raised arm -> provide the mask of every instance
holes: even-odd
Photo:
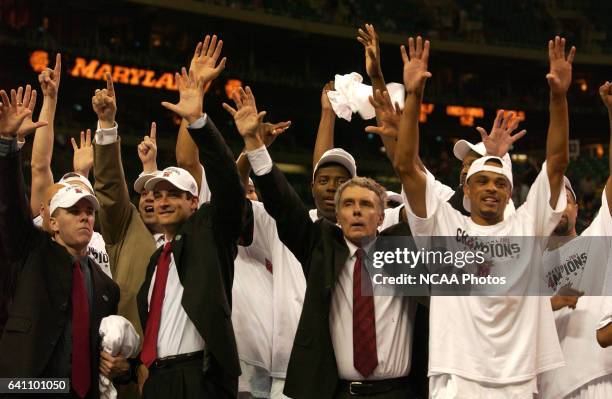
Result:
[[[236,105],[236,109],[224,103],[223,107],[233,116],[237,128],[245,143],[245,148],[251,164],[255,170],[255,181],[262,195],[262,200],[267,211],[276,221],[279,237],[303,265],[307,264],[306,260],[310,253],[308,243],[312,242],[314,227],[307,210],[298,196],[280,171],[273,166],[262,137],[263,129],[262,122],[265,112],[258,112],[256,106],[255,99],[249,87],[245,91],[241,89],[233,94],[233,99]],[[259,164],[253,165],[253,156],[263,157],[263,170]]]
[[[403,76],[406,93],[406,101],[400,122],[398,142],[394,162],[394,167],[401,180],[407,195],[410,207],[415,215],[421,217],[427,217],[426,198],[426,177],[419,160],[419,133],[418,120],[422,98],[426,81],[432,75],[427,70],[429,51],[429,41],[423,41],[421,37],[417,37],[416,42],[412,37],[408,39],[409,55],[407,55],[405,47],[401,45],[401,53],[404,65]]]
[[[100,203],[99,218],[102,234],[106,244],[113,245],[123,240],[130,218],[130,214],[135,210],[131,204],[128,187],[125,178],[122,162],[120,141],[117,134],[116,121],[116,95],[110,73],[106,78],[106,89],[96,90],[92,100],[92,107],[98,118],[99,129],[96,133],[96,138],[94,148],[94,160],[93,164],[95,180],[94,190]]]
[[[381,54],[378,35],[373,25],[369,24],[365,24],[363,28],[358,28],[358,33],[357,40],[364,46],[366,71],[372,83],[373,95],[378,91],[382,93],[386,91],[386,86],[381,65]],[[380,135],[382,141],[389,159],[393,163],[397,137],[385,135]],[[381,115],[381,109],[375,106],[377,125],[382,126],[384,122],[384,116]]]
[[[27,255],[30,247],[34,244],[35,240],[45,234],[34,226],[31,219],[30,207],[25,193],[21,162],[20,152],[17,148],[17,136],[23,123],[32,124],[24,133],[30,132],[47,122],[39,123],[30,122],[32,111],[29,107],[31,98],[35,91],[26,91],[26,95],[22,99],[23,87],[17,91],[11,90],[11,100],[4,90],[0,91],[0,207],[0,241],[4,247],[6,259],[1,260],[3,264],[7,261],[17,261]]]
[[[246,200],[244,190],[240,182],[233,155],[219,132],[210,118],[205,115],[203,109],[203,88],[202,81],[196,79],[194,72],[188,74],[184,67],[181,75],[175,74],[180,96],[179,104],[162,103],[163,106],[185,119],[189,124],[188,130],[197,146],[201,149],[202,160],[211,194],[211,202],[213,206],[216,230],[227,240],[236,241],[241,233],[243,223],[246,219]]]
[[[38,77],[39,82],[43,96],[43,102],[39,120],[47,122],[47,125],[38,129],[34,137],[31,158],[31,195],[30,204],[33,217],[40,213],[40,205],[43,200],[45,191],[54,183],[54,179],[51,169],[51,164],[54,142],[54,119],[56,110],[61,74],[61,56],[58,52],[56,59],[54,69],[46,68]]]
[[[549,41],[548,49],[550,70],[546,76],[550,89],[550,103],[549,108],[550,118],[547,136],[546,149],[547,172],[550,184],[551,193],[550,206],[555,208],[562,188],[564,174],[569,163],[569,124],[567,94],[572,78],[572,64],[575,53],[575,47],[571,48],[567,56],[565,52],[565,39],[558,36]]]
[[[334,132],[336,116],[327,94],[329,91],[334,90],[334,82],[332,81],[326,83],[322,90],[321,99],[321,115],[317,133],[313,155],[313,169],[323,154],[334,147]]]
[[[611,214],[612,214],[612,146],[612,83],[607,82],[600,87],[599,92],[603,102],[606,107],[608,111],[609,123],[609,136],[610,134],[609,143],[609,176],[606,183],[605,189],[606,197]]]
[[[269,147],[279,135],[285,132],[291,126],[291,121],[286,121],[284,122],[274,123],[264,122],[262,125],[262,139],[266,147]],[[239,156],[236,162],[237,167],[243,186],[247,188],[249,177],[251,170],[251,166],[244,150]]]
[[[225,57],[219,61],[223,44],[223,40],[217,40],[217,35],[206,35],[203,42],[199,42],[196,47],[190,65],[189,71],[194,73],[196,79],[200,80],[205,88],[211,84],[213,80],[217,78],[224,68],[226,61]],[[197,182],[199,190],[201,190],[202,174],[198,149],[187,129],[188,122],[183,119],[180,126],[175,149],[176,157],[178,166],[190,172]]]

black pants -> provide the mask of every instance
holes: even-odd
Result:
[[[202,359],[193,359],[179,364],[162,368],[153,368],[150,370],[149,377],[145,383],[143,389],[143,399],[219,399],[234,398],[236,395],[226,390],[220,382],[224,379],[217,373],[210,372],[205,375],[202,372]]]

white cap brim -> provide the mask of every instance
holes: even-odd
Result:
[[[156,172],[148,173],[143,173],[138,177],[134,183],[134,189],[137,193],[141,193],[145,186],[148,181],[156,176],[161,172],[157,171]]]
[[[475,144],[470,143],[466,140],[460,140],[455,143],[453,150],[455,157],[461,161],[468,155],[471,150],[483,157],[486,153],[486,149],[482,142]]]
[[[87,193],[66,193],[66,187],[61,189],[52,197],[49,209],[50,214],[54,213],[56,209],[61,208],[69,208],[73,206],[81,200],[85,199],[89,201],[93,207],[95,211],[98,211],[100,207],[99,203],[97,199],[94,195]]]

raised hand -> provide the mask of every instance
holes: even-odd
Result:
[[[0,136],[9,137],[17,136],[20,127],[26,118],[30,117],[31,120],[32,109],[29,108],[32,94],[26,97],[28,103],[26,107],[22,102],[21,94],[19,94],[20,101],[18,101],[18,92],[23,93],[23,88],[19,87],[17,92],[13,88],[11,91],[11,100],[4,90],[0,90]],[[47,122],[41,121],[32,124],[26,134],[30,133],[37,128],[47,125]],[[34,105],[35,103],[35,89],[34,92]]]
[[[217,64],[223,45],[222,39],[217,42],[217,36],[213,35],[211,40],[210,35],[206,35],[204,41],[197,44],[190,66],[189,71],[194,73],[196,79],[201,81],[203,86],[205,86],[219,76],[220,73],[224,70],[226,62],[226,57],[224,57]]]
[[[363,29],[359,27],[357,39],[364,46],[366,65],[366,72],[370,78],[382,75],[381,69],[379,39],[373,25],[369,24],[365,24]]]
[[[334,81],[329,81],[331,82],[326,83],[322,91],[321,98],[321,106],[323,111],[329,111],[333,112],[333,108],[327,94],[330,90],[331,91],[335,90],[334,83]]]
[[[73,165],[74,171],[86,177],[88,177],[90,171],[94,163],[94,149],[91,142],[91,130],[87,129],[86,133],[83,131],[80,132],[80,146],[78,146],[75,139],[71,137],[71,141],[74,152],[73,159]]]
[[[402,45],[400,49],[403,62],[403,77],[405,89],[408,94],[415,94],[422,95],[424,88],[427,79],[431,77],[431,73],[427,71],[428,67],[428,62],[430,43],[428,40],[424,40],[419,36],[415,39],[411,37],[408,40],[408,55],[406,52],[406,48]]]
[[[244,138],[255,138],[261,135],[260,129],[261,129],[266,112],[264,111],[258,113],[257,111],[255,99],[250,88],[247,85],[246,90],[240,88],[232,93],[232,98],[237,108],[235,109],[225,103],[222,104],[224,109],[230,113],[233,117],[240,135]]]
[[[162,102],[161,105],[167,109],[175,113],[179,116],[187,120],[191,124],[204,115],[203,108],[203,86],[202,81],[197,79],[194,72],[190,71],[188,75],[186,69],[183,67],[180,74],[176,73],[175,78],[180,96],[178,104],[174,104],[167,102]]]
[[[599,92],[600,96],[604,104],[607,108],[609,112],[612,112],[612,83],[607,81],[601,86],[600,85]]]
[[[101,129],[102,128],[110,128],[114,126],[117,108],[115,92],[113,82],[110,73],[107,73],[105,77],[106,79],[106,89],[96,89],[92,101],[93,110],[97,114]]]
[[[268,147],[273,143],[276,138],[287,130],[291,125],[291,121],[284,121],[286,122],[272,123],[267,122],[263,123],[260,135],[262,140],[264,144]]]
[[[399,125],[402,112],[398,103],[393,104],[387,91],[381,93],[380,90],[376,90],[373,96],[369,96],[369,101],[376,110],[379,121],[379,126],[368,126],[365,128],[365,132],[377,134],[381,136],[389,137],[397,139],[399,129]]]
[[[550,40],[548,46],[549,61],[550,65],[550,71],[546,76],[552,95],[565,95],[567,92],[571,83],[572,77],[572,64],[576,51],[576,47],[572,46],[567,56],[565,53],[565,46],[566,42],[565,38],[561,38],[557,35],[554,40]]]
[[[143,165],[143,172],[152,172],[157,170],[156,155],[157,157],[156,132],[156,123],[152,122],[149,136],[144,136],[143,140],[137,147],[138,151],[138,155]]]
[[[483,127],[478,127],[475,129],[481,134],[482,141],[485,146],[487,154],[502,157],[506,154],[514,143],[526,134],[526,130],[522,130],[514,135],[511,134],[518,128],[519,120],[512,111],[506,116],[504,116],[504,110],[499,110],[494,121],[490,135]]]
[[[42,92],[44,97],[47,97],[53,100],[57,100],[57,96],[59,88],[61,75],[61,55],[59,52],[56,56],[56,60],[55,65],[53,69],[47,68],[40,73],[38,77]]]
[[[39,127],[47,125],[47,122],[36,122],[36,123],[32,121],[32,114],[34,110],[36,104],[37,94],[36,90],[32,90],[30,85],[27,85],[24,94],[21,87],[18,89],[16,98],[17,104],[21,104],[22,107],[28,109],[30,112],[24,119],[19,128],[17,132],[17,136],[21,139],[28,135],[32,133]]]

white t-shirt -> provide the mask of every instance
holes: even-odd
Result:
[[[530,381],[539,373],[564,365],[563,358],[556,334],[552,311],[548,297],[521,296],[486,297],[466,296],[453,297],[432,295],[430,305],[429,375],[452,374],[482,383],[509,384]],[[426,192],[427,218],[420,218],[414,215],[405,199],[410,227],[414,236],[455,236],[460,232],[472,237],[483,236],[492,241],[510,236],[532,237],[549,235],[558,223],[566,206],[566,194],[563,186],[555,210],[549,206],[550,187],[545,164],[530,191],[526,202],[513,215],[496,225],[482,226],[473,222],[471,218],[464,216],[436,195],[434,178],[428,176]],[[534,244],[522,247],[522,256],[508,259],[502,258],[515,269],[518,276],[529,271],[528,264],[533,255],[543,250]]]
[[[270,376],[277,378],[285,378],[291,351],[303,305],[306,286],[305,278],[300,264],[288,248],[279,240],[275,220],[266,212],[263,203],[252,201],[254,218],[253,242],[246,248],[239,246],[235,266],[234,282],[232,292],[233,303],[232,310],[232,317],[240,358],[244,361],[259,366],[265,364],[264,368],[270,372]],[[203,168],[202,179],[199,198],[200,205],[210,200],[211,194],[207,184]],[[239,276],[240,271],[246,270],[245,266],[257,268],[257,272],[251,270]],[[266,276],[262,270],[269,274],[266,265],[272,268],[271,276]],[[254,292],[267,291],[267,296],[260,296]],[[248,306],[247,310],[238,308],[242,306]],[[271,277],[271,284],[267,279]]]
[[[94,231],[91,239],[88,245],[88,256],[96,262],[100,266],[101,270],[111,278],[112,278],[109,257],[105,245],[105,241],[100,233]],[[43,219],[41,215],[38,215],[33,221],[34,225],[42,229]]]
[[[598,378],[612,373],[612,347],[604,349],[599,346],[593,332],[596,328],[601,315],[606,297],[589,295],[602,295],[604,277],[611,268],[612,247],[609,235],[612,230],[612,221],[604,190],[601,207],[598,214],[581,236],[573,239],[557,249],[545,253],[543,260],[544,281],[554,292],[566,284],[587,294],[579,299],[575,309],[563,308],[554,312],[557,331],[567,366],[544,373],[539,376],[539,385],[542,398],[553,398],[564,397],[573,391]]]

